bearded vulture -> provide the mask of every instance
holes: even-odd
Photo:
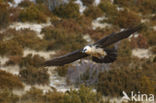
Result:
[[[128,37],[133,33],[136,32],[142,28],[142,25],[139,25],[133,28],[130,28],[123,31],[117,33],[113,33],[105,37],[100,40],[96,41],[94,44],[90,44],[81,49],[75,51],[67,54],[63,56],[57,57],[51,60],[46,61],[44,64],[44,66],[62,66],[66,64],[70,63],[82,58],[89,56],[91,56],[93,61],[97,63],[111,63],[115,61],[117,57],[117,49],[113,48],[114,49],[108,49],[108,46],[112,45],[112,44],[117,42]]]

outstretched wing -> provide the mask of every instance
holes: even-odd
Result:
[[[100,40],[98,40],[98,41],[94,43],[94,45],[98,45],[104,48],[110,45],[123,39],[128,37],[133,33],[139,30],[144,26],[142,24],[137,26],[136,27],[125,30],[117,33],[113,33],[105,37]]]
[[[83,50],[77,50],[75,51],[70,53],[63,56],[58,57],[51,60],[46,61],[43,65],[46,66],[62,66],[66,64],[70,63],[77,60],[88,56],[87,54],[80,52]]]

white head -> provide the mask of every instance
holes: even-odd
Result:
[[[93,48],[89,45],[88,45],[84,47],[82,51],[82,53],[90,54],[92,49]]]

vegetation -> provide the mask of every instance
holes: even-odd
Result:
[[[21,30],[21,31],[16,33],[16,35],[15,33],[13,39],[12,37],[13,40],[18,42],[23,48],[28,48],[36,50],[44,50],[42,49],[46,48],[46,41],[43,40],[39,38],[35,32],[28,29],[23,29],[25,30]]]
[[[31,5],[21,11],[19,15],[19,17],[20,21],[25,22],[29,21],[30,22],[36,22],[40,23],[48,21],[47,20],[47,16],[42,12],[34,5]]]
[[[19,46],[19,43],[13,40],[10,40],[6,41],[0,41],[0,55],[2,56],[6,55],[9,56],[13,55],[11,56],[18,55],[23,55],[23,48],[22,48],[20,44]]]
[[[92,91],[92,89],[84,86],[81,86],[80,90],[76,91],[77,90],[70,90],[70,91],[65,93],[54,91],[52,92],[50,91],[46,93],[43,93],[42,90],[32,87],[27,93],[20,97],[19,97],[15,95],[10,91],[1,91],[0,94],[0,101],[2,101],[4,103],[18,103],[20,101],[22,103],[44,103],[46,100],[46,103],[104,103],[102,102],[106,103],[102,100],[102,96],[99,94]]]
[[[81,34],[70,33],[65,30],[61,28],[59,29],[60,28],[56,28],[46,27],[48,28],[44,28],[42,31],[43,34],[44,32],[44,39],[49,41],[49,44],[47,50],[58,49],[58,48],[62,50],[67,51],[75,50],[79,48],[83,47],[84,43],[85,45],[85,40],[83,39]]]
[[[80,0],[82,1],[84,5],[89,6],[87,5],[92,5],[94,2],[94,0]]]
[[[109,1],[105,0],[103,1],[98,5],[101,10],[108,16],[113,16],[117,15],[118,12],[115,5],[114,5]]]
[[[72,66],[70,65],[67,64],[67,65],[61,67],[57,67],[56,70],[57,71],[59,76],[66,76],[66,75],[68,71],[69,66]]]
[[[121,11],[115,16],[111,17],[113,18],[110,17],[108,21],[109,22],[115,25],[117,25],[122,28],[128,28],[133,27],[139,24],[140,24],[141,18],[140,17],[136,12],[128,10],[129,9],[124,9],[126,10]]]
[[[114,3],[119,5],[120,6],[127,7],[136,11],[136,10],[143,13],[144,14],[146,14],[155,13],[156,9],[155,10],[156,2],[155,0],[135,0],[137,1],[131,0],[127,1],[123,0],[114,0]]]
[[[16,102],[20,99],[19,98],[18,96],[13,94],[11,90],[7,89],[1,89],[0,94],[0,102],[3,103],[18,103]]]
[[[93,19],[97,19],[95,18],[102,16],[103,13],[102,13],[101,9],[95,6],[92,5],[88,7],[84,12],[85,16],[89,17]]]
[[[9,12],[8,5],[2,2],[0,2],[0,29],[6,27],[9,23],[10,22],[9,19]]]
[[[47,73],[47,69],[45,68],[37,68],[30,66],[25,69],[20,70],[20,79],[24,82],[28,84],[34,85],[35,84],[40,84],[44,85],[45,84],[49,84],[49,74]]]
[[[67,4],[63,4],[55,8],[53,12],[55,12],[53,13],[62,18],[78,18],[80,16],[79,9],[79,5],[74,3],[74,2],[71,1]]]
[[[20,62],[19,63],[20,67],[27,67],[31,66],[36,67],[40,67],[43,62],[44,62],[44,58],[39,56],[40,55],[36,55],[32,56],[32,54],[27,55],[26,57],[22,57]]]
[[[140,92],[149,94],[151,93],[156,94],[154,85],[156,85],[155,79],[155,68],[154,68],[156,64],[154,63],[147,63],[142,65],[142,69],[137,68],[139,67],[134,68],[128,67],[117,67],[110,70],[104,72],[99,75],[99,79],[97,87],[97,90],[107,96],[120,96],[122,95],[122,91],[124,90],[128,93],[135,90],[136,91],[142,91]],[[148,74],[149,72],[150,74],[150,75]]]
[[[156,37],[155,32],[156,34],[156,31],[148,29],[147,31],[143,32],[143,36],[144,34],[147,39],[148,44],[151,46],[152,46],[156,45],[156,39],[153,39]]]
[[[0,82],[1,86],[0,84],[0,89],[16,89],[19,88],[17,89],[21,88],[22,90],[23,86],[23,85],[19,78],[16,76],[1,70],[0,71],[0,79],[1,77]]]
[[[34,5],[33,2],[32,2],[28,0],[23,0],[22,2],[18,4],[19,7],[23,7],[26,8],[32,6],[30,5]]]
[[[70,0],[68,4],[60,0],[51,0],[51,4],[47,5],[47,0],[37,0],[34,2],[27,0],[22,1],[17,7],[13,7],[9,6],[8,2],[13,2],[13,0],[0,0],[0,56],[10,58],[4,65],[0,65],[0,69],[5,69],[5,66],[17,65],[21,68],[18,76],[10,74],[10,73],[0,70],[0,103],[71,103],[109,103],[109,100],[105,102],[101,96],[122,96],[122,91],[125,90],[127,94],[131,91],[156,94],[156,75],[156,71],[154,67],[156,66],[156,36],[156,32],[154,29],[156,18],[156,0],[114,0],[114,4],[109,1],[111,0],[101,0],[100,4],[96,6],[93,4],[94,0],[82,0],[83,4],[87,7],[83,13],[79,13],[79,5],[74,2],[76,0]],[[30,54],[26,56],[23,56],[23,51],[28,48],[38,51],[43,50],[49,51],[53,50],[57,51],[56,55],[52,55],[52,57],[62,55],[66,53],[83,47],[87,43],[83,38],[84,34],[89,34],[91,38],[95,41],[100,39],[106,35],[119,31],[122,28],[130,28],[141,23],[139,22],[145,22],[145,28],[139,33],[138,37],[134,37],[122,41],[116,45],[118,48],[118,58],[114,63],[110,64],[106,71],[101,72],[101,65],[96,64],[94,67],[92,62],[88,65],[75,67],[71,64],[56,68],[56,70],[60,76],[66,77],[69,67],[76,68],[85,68],[86,72],[79,75],[79,83],[75,80],[77,84],[83,83],[86,85],[90,85],[97,89],[97,93],[92,91],[92,89],[84,86],[80,86],[80,89],[76,91],[72,89],[64,93],[58,92],[54,89],[54,91],[43,92],[42,90],[33,88],[25,94],[19,97],[14,94],[12,90],[17,89],[23,89],[23,82],[30,85],[49,85],[49,78],[48,69],[40,66],[46,60],[39,55],[34,55]],[[33,31],[29,29],[18,30],[10,29],[8,25],[12,22],[45,23],[49,18],[52,24],[48,27],[43,28],[41,34],[44,38],[41,38]],[[133,56],[131,50],[135,48],[142,48],[149,49],[153,54],[150,58],[142,59]],[[92,25],[92,21],[101,16],[105,16],[105,19],[100,22],[103,23],[109,23],[111,27],[93,29]],[[88,83],[89,78],[94,83]],[[97,72],[93,69],[100,70]],[[51,8],[51,11],[48,9]]]

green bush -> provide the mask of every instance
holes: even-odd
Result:
[[[40,84],[44,85],[45,84],[49,84],[49,74],[47,73],[47,69],[45,68],[37,68],[30,66],[25,69],[20,70],[20,79],[24,82],[28,84],[35,85],[36,84]]]
[[[11,55],[12,56],[17,55],[21,55],[19,56],[23,55],[23,49],[19,43],[13,40],[9,40],[7,41],[0,41],[0,55],[5,56],[3,55],[10,56]]]
[[[9,17],[9,12],[8,5],[4,3],[1,3],[0,1],[0,28],[4,28],[4,27],[8,26],[9,22],[10,22]]]
[[[143,36],[144,34],[147,39],[148,44],[151,46],[155,46],[156,44],[156,38],[155,40],[156,36],[155,33],[156,35],[156,31],[153,30],[149,28],[147,28],[147,31],[143,31]]]
[[[40,102],[38,103],[43,103],[43,94],[42,90],[38,89],[34,87],[33,87],[28,91],[27,92],[27,93],[22,96],[21,100],[23,101],[27,101],[27,103],[30,102],[31,103],[31,101],[34,103]]]
[[[102,16],[103,13],[99,7],[94,6],[90,6],[84,11],[84,15],[93,19],[97,19],[95,18]]]
[[[67,31],[65,32],[74,33],[79,33],[79,34],[83,32],[83,27],[81,27],[81,25],[76,21],[78,20],[72,19],[64,19],[60,21],[59,21],[55,23],[54,22],[55,28],[65,29]]]
[[[43,29],[42,32],[43,34],[44,32],[44,39],[49,41],[49,45],[47,49],[47,50],[60,49],[65,51],[69,51],[79,49],[83,47],[85,43],[85,40],[83,39],[81,34],[77,34],[68,32],[62,28],[55,28],[47,27]]]
[[[67,65],[59,67],[56,68],[56,70],[59,76],[66,76],[66,75],[68,71],[69,66],[72,66],[70,65],[67,64]]]
[[[102,101],[102,96],[100,94],[93,92],[91,88],[88,88],[84,86],[81,86],[79,90],[78,91],[72,90],[70,90],[68,94],[65,95],[64,99],[64,103],[101,103]]]
[[[106,0],[102,2],[98,5],[101,10],[107,15],[105,16],[113,16],[117,15],[118,12],[115,5],[113,5],[110,1],[106,1]]]
[[[156,54],[156,46],[154,46],[151,48],[151,52],[154,54]]]
[[[122,57],[130,57],[132,53],[130,43],[128,40],[125,40],[121,42],[118,50],[118,55]]]
[[[39,38],[35,32],[28,29],[24,29],[24,30],[19,31],[14,34],[13,40],[18,42],[23,48],[28,48],[38,50],[44,50],[42,49],[46,48],[46,41],[43,40]]]
[[[122,6],[126,7],[129,6],[127,7],[135,5],[135,1],[133,0],[127,0],[129,1],[121,0],[114,0],[114,3],[119,5],[121,7]]]
[[[141,20],[140,16],[136,13],[136,12],[125,9],[126,10],[121,11],[115,16],[109,18],[108,21],[113,24],[116,25],[117,25],[122,28],[128,28],[133,27],[139,24],[140,24]]]
[[[82,1],[84,5],[88,6],[93,4],[94,2],[94,0],[80,0]]]
[[[23,8],[30,7],[32,5],[33,5],[35,4],[31,1],[27,0],[24,0],[17,5],[20,7],[25,7]]]
[[[23,57],[20,56],[9,56],[9,60],[4,64],[7,65],[17,65],[21,62],[21,58]]]
[[[140,92],[150,94],[150,93],[155,94],[156,94],[156,90],[155,85],[156,85],[155,78],[156,75],[154,74],[156,73],[155,68],[154,68],[156,64],[152,63],[151,63],[146,62],[141,65],[142,69],[139,69],[137,65],[135,68],[127,66],[127,65],[123,67],[119,66],[117,68],[117,66],[110,70],[104,72],[99,75],[99,79],[97,87],[97,90],[107,96],[121,96],[123,90],[127,92],[127,93],[131,93],[131,91],[137,92],[140,91]]]
[[[47,16],[42,12],[34,5],[32,5],[22,10],[21,11],[19,15],[19,19],[23,22],[28,22],[26,21],[31,22],[36,22],[40,23],[48,21],[47,20]]]
[[[44,3],[45,0],[36,0],[36,3],[40,4]]]
[[[139,35],[137,38],[133,37],[132,36],[130,43],[131,41],[131,48],[148,48],[148,45],[147,40],[143,35]]]
[[[0,84],[0,89],[22,89],[23,87],[23,85],[19,78],[16,76],[1,70],[0,71],[0,82],[1,86]]]
[[[156,13],[156,7],[155,9],[156,3],[156,1],[154,0],[135,0],[137,1],[131,0],[126,1],[124,0],[114,0],[114,3],[119,5],[120,6],[127,7],[133,10],[141,12],[144,14],[147,14]]]
[[[66,19],[71,18],[78,18],[80,16],[79,9],[79,5],[74,3],[75,2],[70,1],[72,2],[70,2],[67,4],[63,4],[58,7],[55,8],[53,12],[55,12],[53,13],[62,18],[68,18]]]
[[[40,55],[36,55],[32,56],[32,54],[27,55],[26,57],[22,57],[19,63],[20,67],[27,67],[31,66],[36,67],[40,67],[41,65],[45,60],[44,58],[39,56]]]
[[[17,103],[17,102],[19,99],[19,97],[13,94],[11,90],[7,89],[1,89],[0,94],[0,103]]]

